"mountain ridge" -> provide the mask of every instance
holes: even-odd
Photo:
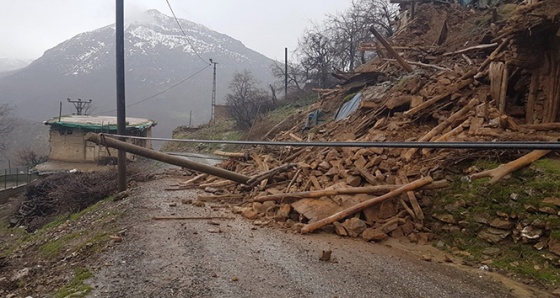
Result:
[[[235,73],[247,69],[266,84],[273,80],[269,67],[275,61],[244,46],[242,42],[226,35],[209,29],[205,26],[186,20],[178,19],[188,38],[184,36],[174,19],[155,10],[149,10],[137,18],[127,23],[125,30],[125,60],[127,99],[128,111],[127,115],[155,119],[159,124],[155,134],[168,137],[175,127],[189,123],[202,124],[210,120],[212,80],[212,70],[208,68],[184,83],[150,100],[137,104],[151,95],[156,94],[193,75],[211,63],[205,59],[212,59],[218,63],[217,103],[223,103],[229,82]],[[95,113],[115,110],[115,70],[114,23],[88,32],[81,33],[48,50],[39,58],[23,69],[0,78],[0,101],[7,101],[16,106],[16,116],[42,121],[58,115],[59,101],[66,102],[66,98],[94,99]],[[63,114],[72,113],[72,106],[64,104]],[[191,110],[195,119],[188,119]],[[44,107],[37,110],[37,103]]]

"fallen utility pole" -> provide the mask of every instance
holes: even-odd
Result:
[[[103,134],[89,133],[85,136],[85,141],[90,141],[95,143],[131,153],[148,158],[179,166],[193,170],[205,173],[240,183],[247,184],[251,177],[247,176],[223,169],[195,162],[182,158],[162,153],[142,147],[114,139]]]

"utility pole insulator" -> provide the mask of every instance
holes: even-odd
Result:
[[[89,108],[92,102],[92,101],[90,98],[89,101],[83,101],[80,99],[76,100],[72,100],[69,98],[67,98],[67,101],[71,103],[75,106],[77,115],[83,115],[83,111],[87,111]]]

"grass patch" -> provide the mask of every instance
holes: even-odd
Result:
[[[277,108],[259,117],[254,126],[248,131],[241,131],[236,129],[235,120],[227,120],[217,121],[215,125],[209,124],[203,125],[196,128],[184,127],[178,127],[173,133],[173,139],[180,139],[211,140],[235,140],[258,139],[270,130],[278,123],[297,112],[302,107],[307,106],[315,102],[317,98],[316,94],[308,94],[295,101],[284,102],[280,102]],[[162,147],[161,151],[174,152],[191,152],[210,153],[218,149],[228,151],[238,150],[242,146],[236,145],[208,144],[196,143],[189,143],[169,142]],[[301,115],[301,121],[304,120],[305,115]],[[286,125],[295,125],[293,122]]]
[[[522,277],[536,279],[544,283],[555,285],[560,285],[560,273],[554,263],[556,262],[546,250],[538,251],[532,246],[536,243],[525,244],[521,242],[514,243],[511,237],[497,244],[490,244],[477,237],[478,233],[489,226],[479,222],[481,217],[486,218],[489,222],[500,214],[505,214],[509,216],[512,223],[531,223],[538,219],[551,228],[544,234],[560,240],[560,217],[542,212],[528,212],[528,206],[533,206],[537,209],[543,207],[556,207],[542,202],[545,197],[560,197],[560,159],[541,159],[531,166],[512,173],[509,178],[504,179],[493,185],[486,185],[487,179],[480,179],[467,183],[456,179],[451,188],[435,194],[431,214],[451,214],[457,221],[461,221],[461,233],[452,233],[442,230],[435,229],[439,241],[443,241],[448,247],[469,252],[471,256],[470,261],[474,265],[488,258],[492,258],[492,266],[514,273]],[[465,167],[475,167],[481,170],[493,169],[499,165],[488,161],[477,161]],[[490,247],[500,248],[500,254],[492,257],[486,256],[481,252]]]
[[[80,237],[83,233],[80,231],[65,235],[55,240],[46,243],[39,248],[40,252],[43,257],[47,259],[51,259],[59,255],[62,249],[65,244],[73,239]]]
[[[85,297],[92,289],[92,287],[84,283],[89,278],[93,277],[93,273],[91,273],[88,269],[84,268],[79,268],[74,272],[74,276],[72,280],[58,291],[54,295],[55,298],[59,298],[68,297],[70,294],[73,297]]]
[[[109,242],[110,238],[108,233],[100,233],[90,237],[85,241],[84,241],[77,246],[76,245],[75,251],[79,252],[83,252],[87,251],[89,253],[93,253],[100,252],[105,248],[105,244]]]

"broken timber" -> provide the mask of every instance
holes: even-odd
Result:
[[[378,32],[377,31],[374,26],[370,26],[370,31],[376,38],[387,50],[408,73],[413,72],[413,70],[411,66],[392,48],[382,35]]]
[[[519,169],[524,167],[541,158],[545,156],[551,152],[550,150],[535,150],[517,159],[506,164],[501,165],[494,169],[488,170],[478,173],[471,175],[470,178],[472,180],[489,177],[491,178],[488,184],[492,185],[496,183],[501,179],[507,175]]]
[[[85,140],[117,149],[126,150],[124,151],[148,158],[183,167],[237,182],[243,184],[247,184],[251,177],[223,169],[195,162],[182,158],[162,153],[114,139],[103,134],[88,133],[85,137]]]
[[[407,184],[403,185],[396,189],[389,192],[384,195],[377,197],[371,199],[355,205],[318,221],[306,225],[301,229],[301,233],[304,234],[312,232],[326,225],[330,224],[334,222],[342,219],[353,214],[361,211],[375,204],[380,203],[387,200],[395,197],[399,195],[419,188],[433,182],[432,178],[428,176]]]
[[[291,193],[284,193],[265,196],[257,197],[252,200],[254,202],[279,201],[286,199],[319,198],[325,196],[331,196],[347,194],[381,194],[398,189],[404,185],[378,185],[376,186],[358,187],[323,190],[312,191]],[[418,189],[420,190],[437,189],[445,188],[450,186],[448,181],[444,180],[439,180]]]

